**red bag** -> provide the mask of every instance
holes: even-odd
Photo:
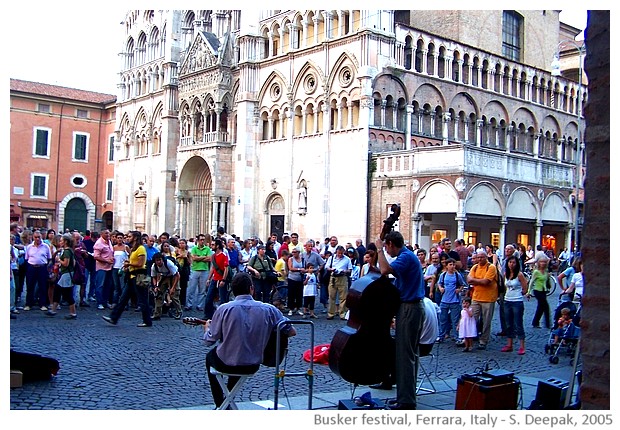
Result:
[[[314,354],[313,359],[314,363],[321,364],[328,364],[328,360],[330,344],[321,344],[317,345],[313,348]],[[309,349],[304,352],[303,357],[304,361],[310,362],[310,356],[311,350]]]

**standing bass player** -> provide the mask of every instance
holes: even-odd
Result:
[[[403,410],[415,410],[417,406],[416,394],[418,362],[418,347],[425,313],[424,309],[423,300],[425,293],[425,285],[421,265],[417,256],[404,246],[404,239],[401,233],[397,231],[391,231],[375,241],[378,252],[378,265],[382,275],[386,276],[392,274],[395,278],[395,285],[398,289],[401,301],[396,314],[395,334],[396,356],[396,366],[395,373],[397,388],[397,403],[389,408]],[[386,259],[385,252],[395,259],[391,263]]]

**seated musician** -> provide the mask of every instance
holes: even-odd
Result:
[[[287,320],[279,310],[273,305],[253,300],[254,289],[250,275],[244,272],[239,272],[233,278],[231,285],[235,299],[218,307],[213,316],[213,320],[208,320],[205,325],[204,340],[208,345],[219,344],[211,350],[206,355],[206,368],[212,367],[223,373],[252,374],[258,370],[263,359],[263,354],[271,333],[281,321]],[[223,393],[214,375],[207,371],[214,402],[218,408],[224,400]],[[289,324],[284,330],[288,337],[296,335],[296,329]],[[227,383],[229,390],[235,385],[239,378],[230,376]]]

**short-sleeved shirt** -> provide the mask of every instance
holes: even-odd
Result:
[[[103,238],[99,238],[95,243],[93,249],[94,256],[99,257],[105,259],[114,258],[114,251],[111,242],[103,240]],[[111,270],[113,266],[113,263],[106,263],[96,260],[95,261],[95,270]]]
[[[285,282],[287,277],[286,266],[286,261],[282,258],[281,258],[276,261],[275,267],[275,271],[279,272],[282,276],[278,276],[278,281]]]
[[[176,266],[169,258],[163,258],[164,264],[160,268],[155,262],[151,266],[151,275],[154,279],[158,274],[164,277],[170,277],[174,276],[179,272]]]
[[[456,271],[452,274],[446,272],[442,273],[439,278],[437,282],[439,284],[445,289],[441,297],[441,303],[460,303],[460,298],[456,291],[459,286],[463,286],[465,283],[458,271]]]
[[[411,302],[415,300],[422,300],[425,295],[425,284],[421,265],[417,256],[407,248],[403,247],[396,258],[390,264],[395,276],[395,285],[400,293],[401,302]]]
[[[34,243],[27,246],[25,253],[25,258],[28,263],[32,265],[46,265],[51,258],[51,251],[49,246],[46,243],[42,242],[39,246],[35,246]]]
[[[212,258],[215,262],[213,273],[213,280],[218,281],[223,280],[223,276],[225,271],[229,264],[227,255],[222,252],[218,254],[214,254]],[[216,264],[220,272],[214,269]]]
[[[209,246],[204,246],[201,248],[198,246],[194,246],[191,250],[192,256],[210,256],[214,253]],[[206,271],[210,270],[210,264],[209,262],[193,260],[191,267],[192,271]]]
[[[497,274],[496,268],[493,264],[487,263],[484,267],[478,264],[474,265],[471,269],[469,275],[474,278],[481,279],[487,279],[492,282],[488,285],[474,285],[474,290],[472,296],[472,300],[480,302],[495,302],[498,297],[498,291],[496,278]]]
[[[141,245],[134,251],[130,252],[129,261],[130,265],[134,265],[138,264],[138,259],[139,261],[140,256],[144,256],[144,265],[140,268],[134,266],[130,266],[129,272],[132,279],[136,275],[131,273],[142,269],[146,269],[146,251],[145,246]]]

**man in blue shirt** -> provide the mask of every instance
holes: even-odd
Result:
[[[418,348],[425,312],[422,300],[425,294],[424,280],[421,265],[418,258],[414,253],[404,246],[404,238],[400,232],[392,231],[385,236],[384,240],[377,239],[376,244],[378,250],[378,265],[382,275],[386,276],[392,274],[395,278],[395,285],[399,291],[401,301],[396,316],[395,333],[396,355],[396,368],[395,372],[397,388],[397,404],[390,408],[406,410],[417,408],[416,392],[418,363]],[[391,263],[387,260],[385,252],[391,257],[395,258]]]
[[[258,370],[263,359],[263,354],[271,334],[281,321],[287,320],[279,310],[271,304],[255,301],[253,297],[254,290],[251,276],[247,273],[241,272],[236,274],[231,282],[232,289],[235,299],[218,307],[211,320],[206,321],[203,340],[209,345],[218,344],[206,355],[206,366],[214,402],[218,408],[224,401],[223,393],[215,377],[208,370],[210,366],[223,373],[252,374]],[[291,325],[287,324],[284,328],[288,337],[296,335],[296,329]],[[227,386],[232,387],[238,382],[239,377],[229,376]]]

